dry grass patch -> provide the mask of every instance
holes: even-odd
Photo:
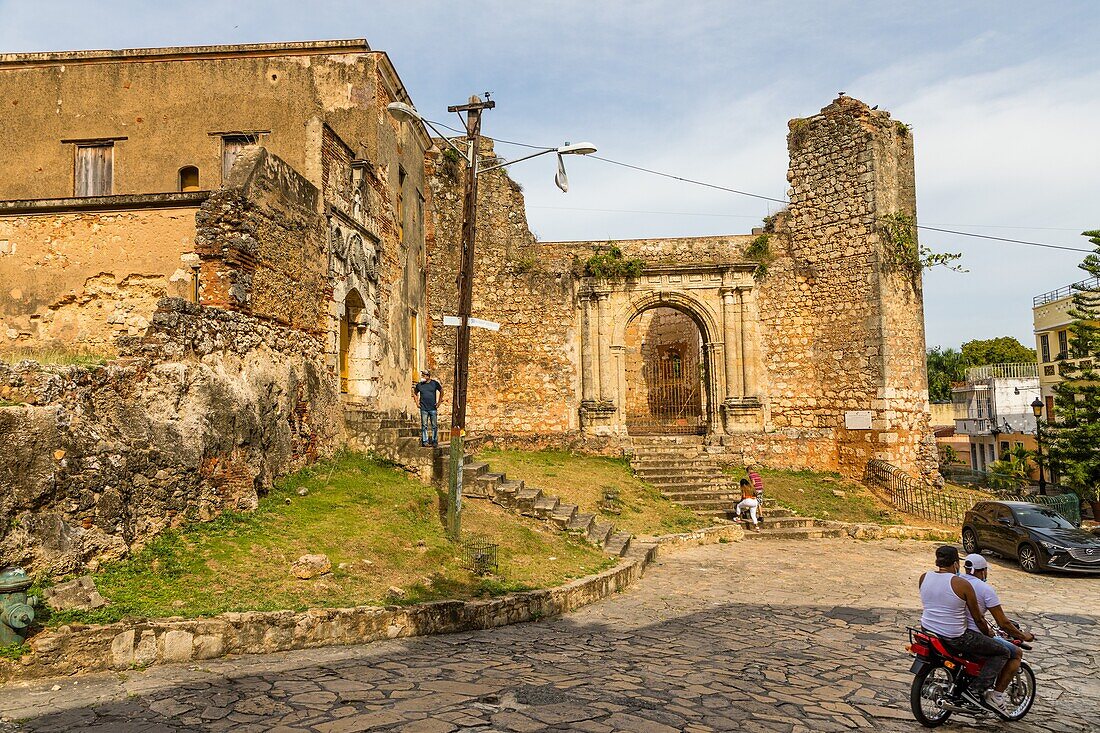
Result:
[[[531,451],[494,450],[481,453],[478,458],[489,463],[493,471],[506,473],[510,479],[523,480],[529,486],[560,497],[565,502],[578,505],[579,511],[593,513],[615,524],[617,529],[635,534],[654,535],[684,532],[705,526],[709,523],[687,509],[661,497],[657,489],[634,475],[626,459],[580,455],[562,451]],[[609,493],[616,498],[607,500]]]
[[[26,360],[38,362],[43,365],[70,366],[100,366],[118,355],[108,349],[95,349],[75,346],[57,345],[46,345],[33,347],[13,347],[0,350],[0,362],[5,362],[13,365]]]
[[[330,463],[317,465],[282,480],[254,513],[227,513],[211,522],[190,524],[161,534],[133,558],[108,567],[96,575],[97,586],[112,605],[94,612],[55,614],[47,622],[54,625],[71,621],[108,622],[125,617],[206,616],[229,611],[272,610],[405,603],[451,598],[485,597],[526,589],[554,586],[608,567],[614,563],[596,548],[535,521],[516,516],[486,502],[467,501],[463,506],[464,538],[477,536],[499,544],[499,572],[491,577],[479,577],[462,568],[461,548],[444,537],[436,490],[362,455],[345,455]],[[334,566],[332,573],[310,580],[299,580],[290,573],[290,564],[303,554],[326,553]],[[392,586],[403,590],[400,594],[389,593]]]

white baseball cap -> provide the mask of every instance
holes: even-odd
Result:
[[[988,569],[988,562],[981,554],[975,553],[967,555],[964,559],[964,567],[976,571]]]

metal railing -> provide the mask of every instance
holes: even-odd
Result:
[[[1036,296],[1033,299],[1033,307],[1035,307],[1069,297],[1081,289],[1088,289],[1100,287],[1100,278],[1091,278]]]
[[[1015,492],[999,492],[996,498],[1001,500],[1029,502],[1048,506],[1077,527],[1081,524],[1080,500],[1077,494],[1073,493],[1040,495],[1036,494]]]
[[[968,382],[973,382],[993,378],[1038,378],[1038,363],[1006,363],[992,364],[974,367],[967,369],[966,378]]]
[[[863,482],[870,487],[882,490],[899,510],[946,525],[961,525],[965,513],[979,500],[995,498],[980,492],[957,489],[949,487],[937,488],[926,485],[906,474],[896,467],[882,460],[874,459],[867,462]]]

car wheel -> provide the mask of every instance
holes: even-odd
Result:
[[[1025,572],[1036,573],[1041,570],[1038,549],[1033,545],[1026,543],[1018,547],[1018,561],[1020,566]]]
[[[971,554],[980,553],[981,549],[977,542],[977,537],[972,528],[964,528],[962,532],[962,543],[965,554]]]

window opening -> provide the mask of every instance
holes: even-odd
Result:
[[[250,145],[254,145],[258,143],[258,136],[255,134],[234,134],[222,136],[222,143],[223,147],[222,156],[222,178],[224,182],[228,178],[233,164],[244,148]]]
[[[199,182],[199,172],[197,167],[193,166],[184,166],[179,171],[178,190],[181,192],[200,191]]]

